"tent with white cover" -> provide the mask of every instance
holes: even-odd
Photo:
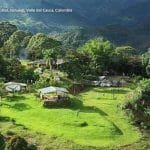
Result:
[[[11,82],[6,83],[4,84],[6,91],[11,92],[20,92],[22,89],[27,87],[27,84],[23,83]]]
[[[40,93],[44,94],[58,92],[68,93],[70,92],[66,89],[61,87],[49,86],[51,87],[47,87],[39,90]]]
[[[55,93],[55,91],[57,95],[58,91],[60,93],[69,93],[69,91],[65,88],[59,87],[52,86],[48,87],[41,89],[38,90],[40,94],[41,100],[43,97],[43,95],[51,93]]]

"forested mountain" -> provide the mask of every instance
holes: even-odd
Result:
[[[149,47],[150,38],[148,34],[150,21],[150,12],[149,14],[150,6],[150,1],[148,0],[87,0],[44,0],[27,0],[23,1],[17,0],[0,0],[0,8],[43,8],[52,9],[59,8],[64,9],[68,8],[74,11],[70,13],[13,13],[0,13],[0,21],[9,21],[17,25],[22,29],[27,29],[33,32],[45,32],[45,33],[69,31],[73,29],[88,28],[88,30],[95,28],[100,32],[94,31],[96,36],[98,32],[100,36],[102,35],[107,38],[114,41],[115,44],[130,44],[140,49],[145,49]]]
[[[3,7],[12,8],[70,8],[74,11],[73,12],[69,14],[63,13],[56,14],[50,13],[46,14],[45,13],[43,18],[43,14],[32,14],[34,13],[26,14],[11,14],[1,13],[0,18],[6,20],[10,20],[18,22],[21,21],[25,23],[30,26],[32,22],[36,22],[43,25],[41,28],[43,27],[50,26],[54,27],[53,25],[63,25],[70,26],[68,25],[79,26],[90,26],[92,25],[99,26],[116,23],[120,23],[131,24],[131,25],[141,21],[148,21],[150,16],[149,11],[150,5],[150,1],[148,0],[131,0],[133,1],[127,0],[88,0],[90,1],[82,0],[75,0],[77,1],[71,0],[31,0],[33,1],[27,0],[23,1],[17,0],[11,0],[3,1],[5,0],[0,0],[1,5],[2,9]]]

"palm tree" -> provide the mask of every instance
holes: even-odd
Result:
[[[53,53],[54,49],[46,49],[48,50],[43,50],[43,55],[46,62],[47,67],[49,68],[52,73],[52,65],[53,57]]]

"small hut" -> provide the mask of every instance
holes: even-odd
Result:
[[[40,96],[42,99],[45,98],[52,100],[53,97],[55,101],[55,97],[63,96],[62,97],[66,94],[64,93],[68,93],[70,92],[66,89],[61,87],[49,86],[51,87],[47,87],[39,90]],[[51,97],[45,96],[48,94],[50,93],[54,95],[55,92],[55,96],[49,96]]]
[[[69,102],[70,102],[66,96],[64,95],[67,93],[68,93],[70,92],[66,89],[61,87],[57,87],[51,86],[49,87],[48,87],[38,90],[40,95],[40,97],[43,101],[44,100],[43,106],[46,107],[57,107],[68,106]]]
[[[42,60],[31,61],[33,62],[28,63],[28,66],[37,67],[43,67],[44,65],[44,68],[47,64],[45,60],[41,59]]]
[[[23,83],[11,82],[7,82],[9,83],[5,83],[4,85],[7,92],[19,92],[25,90],[27,86],[27,84]]]

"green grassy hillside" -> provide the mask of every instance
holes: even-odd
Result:
[[[15,98],[10,97],[2,100],[1,113],[2,116],[9,117],[14,119],[16,124],[20,124],[30,131],[30,133],[39,133],[44,134],[51,137],[58,137],[64,139],[70,140],[80,145],[99,147],[117,146],[121,146],[130,144],[135,142],[139,140],[141,136],[137,129],[130,124],[125,114],[117,107],[124,98],[124,96],[131,90],[126,88],[117,89],[107,88],[94,88],[86,91],[77,96],[77,105],[69,109],[46,109],[42,107],[42,102],[32,94],[28,95],[27,94],[21,95],[16,95]],[[15,128],[11,128],[11,126],[4,124],[6,125],[0,125],[0,130],[5,133],[7,130],[15,132]],[[38,143],[39,145],[42,144],[44,139],[41,139]],[[46,144],[48,145],[48,139]]]

